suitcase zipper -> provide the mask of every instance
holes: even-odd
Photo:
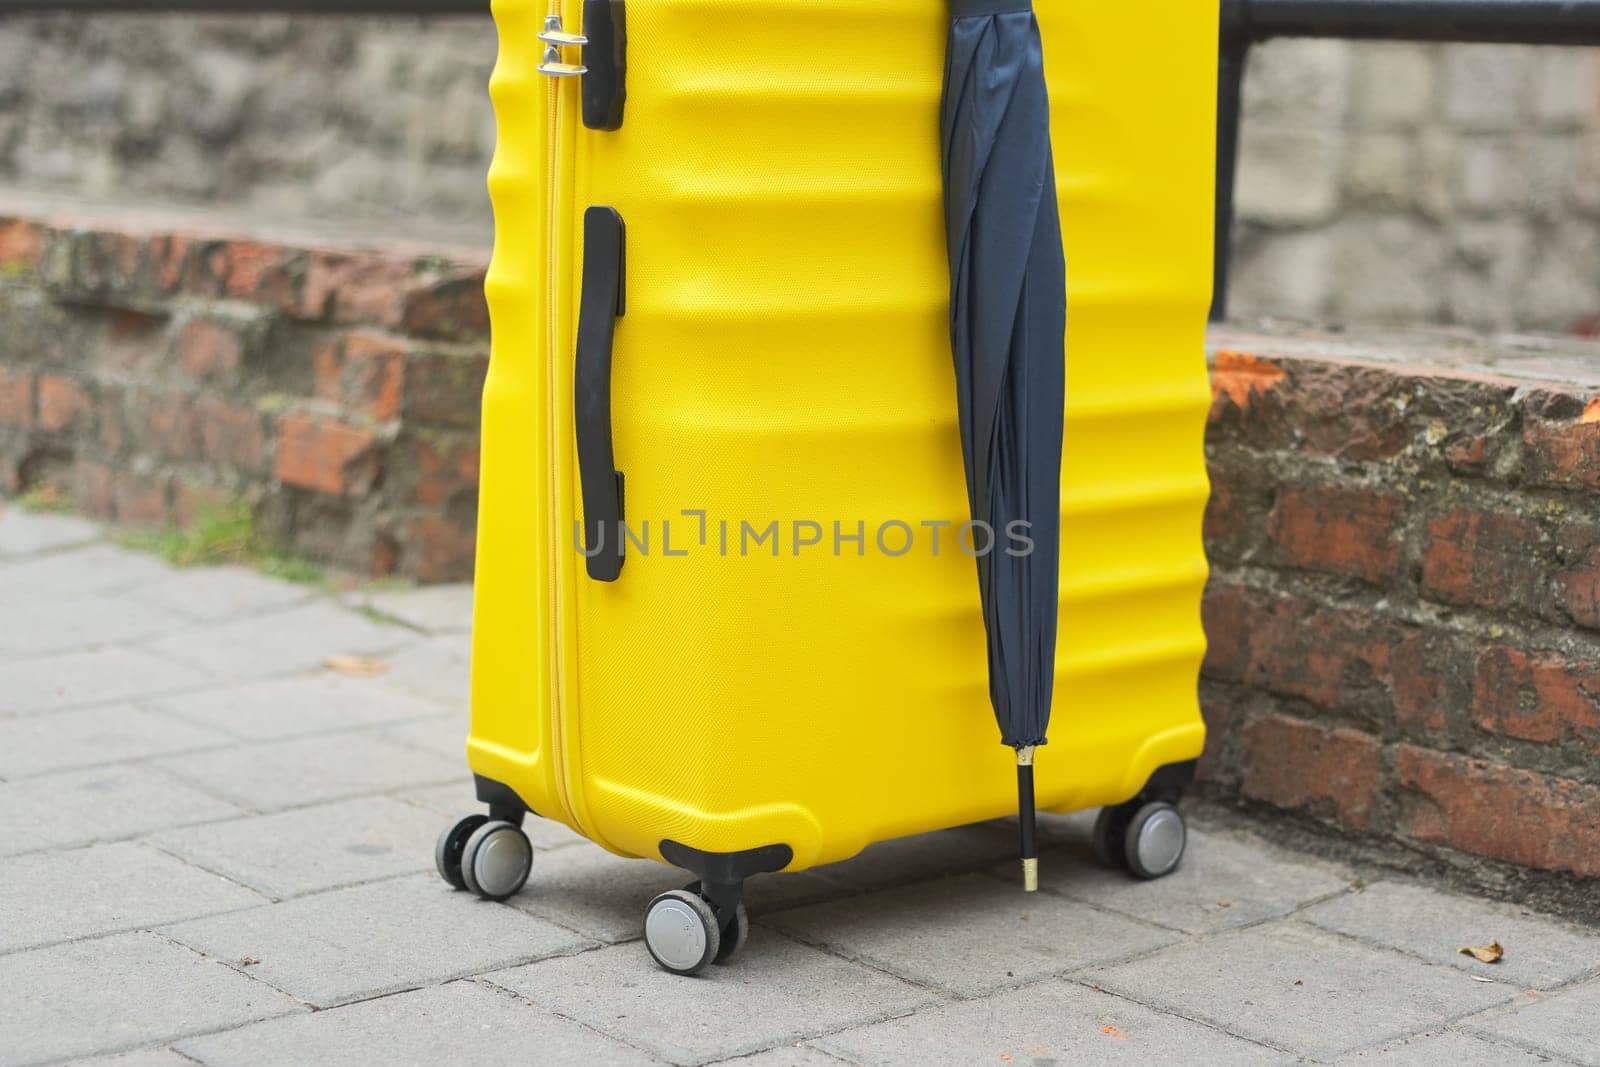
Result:
[[[559,390],[557,364],[560,350],[559,319],[560,202],[558,170],[560,159],[560,85],[564,77],[557,75],[547,79],[548,127],[546,168],[547,196],[547,275],[546,312],[547,334],[547,426],[549,541],[549,622],[552,633],[547,651],[550,660],[552,771],[558,800],[569,816],[576,820],[567,779],[563,710],[559,569],[561,564],[560,477],[559,439],[556,427],[556,400]],[[561,18],[558,1],[546,21],[546,29],[560,29]]]

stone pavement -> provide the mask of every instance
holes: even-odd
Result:
[[[788,1065],[861,1063],[1336,1062],[1600,1063],[1600,931],[1283,851],[1219,813],[1197,810],[1186,865],[1167,880],[1143,884],[1093,866],[1084,816],[1049,819],[1042,892],[1026,898],[1013,886],[1013,832],[997,822],[878,845],[846,864],[752,882],[753,937],[744,955],[693,980],[658,971],[638,939],[643,904],[685,876],[651,862],[617,860],[551,823],[530,826],[539,852],[528,888],[504,905],[450,891],[431,871],[431,842],[448,819],[474,808],[462,756],[470,592],[462,587],[338,597],[229,568],[180,571],[110,544],[94,525],[10,510],[0,516],[0,1064],[104,1059],[123,1064],[563,1062]],[[322,666],[333,655],[377,656],[388,670],[354,678]],[[1497,939],[1507,947],[1503,963],[1485,966],[1455,950]]]

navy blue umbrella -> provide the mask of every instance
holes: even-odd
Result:
[[[951,290],[950,326],[970,510],[975,526],[979,588],[987,634],[990,694],[1003,742],[1017,750],[1024,888],[1036,888],[1037,868],[1032,768],[1034,748],[1045,743],[1052,699],[1058,600],[1060,484],[1064,397],[1065,274],[1040,35],[1030,0],[952,0],[942,111],[943,171]]]

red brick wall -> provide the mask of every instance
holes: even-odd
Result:
[[[1532,347],[1407,338],[1368,341],[1225,335],[1214,336],[1214,402],[1207,440],[1215,490],[1205,529],[1214,571],[1203,610],[1211,645],[1202,676],[1203,703],[1212,734],[1202,772],[1212,792],[1282,809],[1355,835],[1379,835],[1453,863],[1467,858],[1588,877],[1600,876],[1600,346]]]
[[[401,572],[429,580],[470,577],[476,504],[477,404],[487,360],[487,317],[481,294],[483,256],[311,246],[176,234],[171,229],[41,222],[0,216],[0,493],[14,494],[42,484],[65,489],[89,515],[144,525],[187,521],[209,501],[246,498],[265,528],[304,553],[367,574]]]

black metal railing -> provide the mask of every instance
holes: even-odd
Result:
[[[1221,0],[1215,219],[1214,282],[1211,320],[1226,318],[1243,79],[1250,47],[1259,42],[1284,37],[1551,45],[1600,45],[1600,0]],[[30,13],[142,13],[163,12],[340,14],[487,15],[491,0],[0,0],[0,15]]]
[[[1222,321],[1226,317],[1243,78],[1249,49],[1255,43],[1282,37],[1552,45],[1600,45],[1600,0],[1222,0],[1219,66],[1214,281],[1211,321]]]

